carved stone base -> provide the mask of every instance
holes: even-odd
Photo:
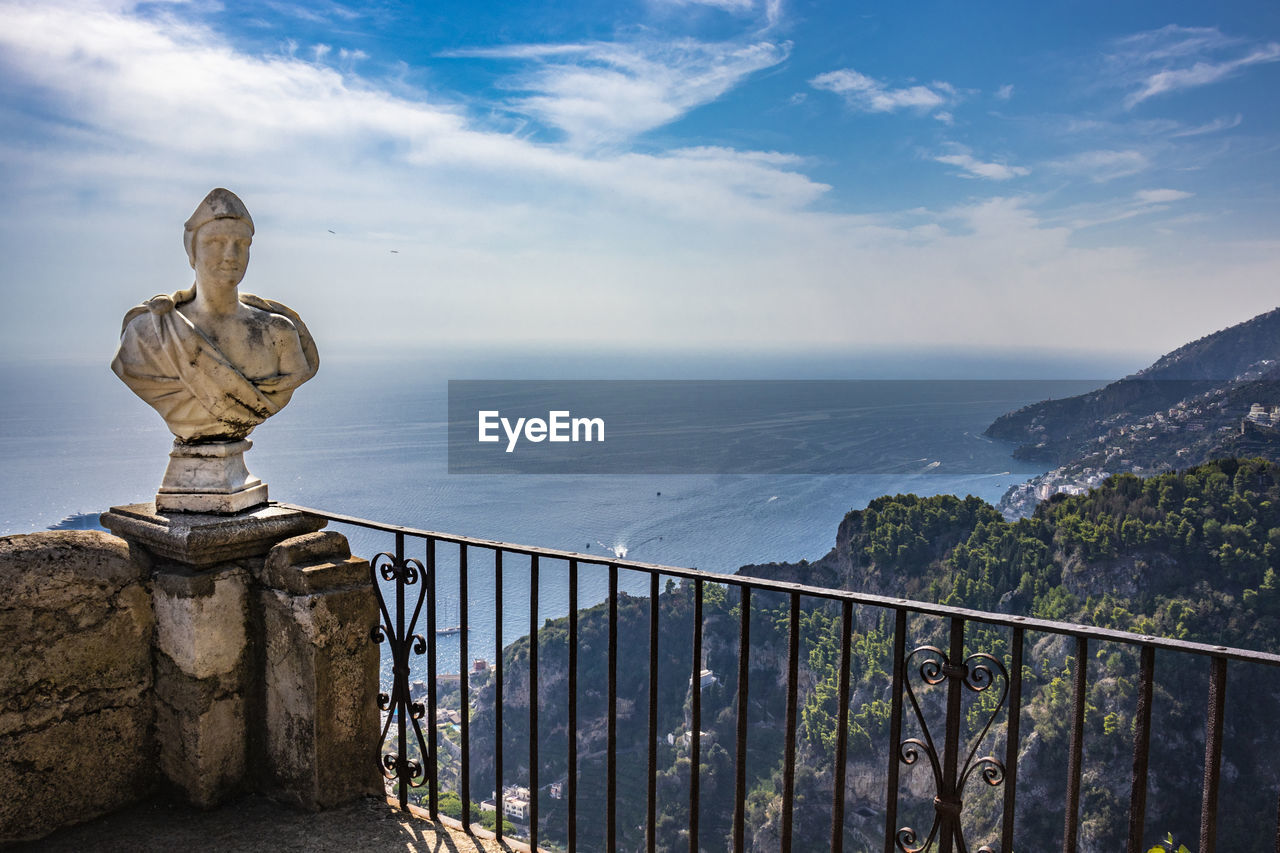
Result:
[[[156,498],[156,509],[161,512],[186,512],[232,514],[267,503],[267,486],[247,471],[242,454],[253,445],[247,438],[239,441],[186,444],[175,440],[168,467]]]
[[[140,547],[156,560],[198,567],[265,555],[278,541],[322,529],[327,521],[275,506],[265,506],[236,515],[159,512],[152,503],[114,507],[100,516],[100,523],[114,534]]]

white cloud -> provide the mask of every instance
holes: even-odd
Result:
[[[950,84],[935,81],[931,86],[917,85],[900,88],[891,88],[880,81],[851,69],[840,69],[820,74],[810,80],[812,87],[841,95],[852,108],[870,112],[891,112],[908,109],[925,112],[953,102],[958,94]]]
[[[1159,29],[1136,34],[1117,41],[1115,51],[1107,58],[1112,73],[1117,74],[1120,81],[1133,89],[1125,99],[1125,106],[1130,109],[1153,97],[1216,83],[1235,76],[1250,66],[1280,61],[1280,43],[1273,42],[1249,44],[1244,40],[1227,36],[1215,28],[1189,28],[1170,25]]]
[[[1012,98],[1014,90],[1013,84],[1006,84],[999,87],[994,94],[997,99],[1006,101]]]
[[[1238,113],[1233,118],[1222,117],[1198,126],[1183,129],[1169,134],[1173,138],[1179,138],[1196,136],[1214,133],[1235,128],[1243,122],[1243,115]]]
[[[1030,170],[1026,167],[1014,166],[997,162],[984,162],[977,159],[967,150],[960,146],[953,146],[953,153],[933,156],[934,161],[964,169],[963,177],[981,178],[990,180],[1003,181],[1030,174]]]
[[[1072,229],[1077,231],[1162,213],[1169,210],[1171,204],[1194,197],[1195,193],[1167,188],[1137,190],[1130,196],[1076,204],[1059,212],[1057,220],[1067,222]],[[1188,223],[1187,215],[1197,217],[1196,222],[1207,219],[1201,214],[1188,214],[1178,217],[1163,217],[1158,220],[1159,227]]]
[[[742,14],[752,11],[755,5],[754,0],[655,0],[656,4],[680,7],[702,5],[733,13]]]
[[[1171,24],[1157,29],[1140,32],[1115,40],[1116,50],[1112,57],[1114,61],[1121,61],[1127,64],[1139,64],[1184,59],[1208,52],[1235,47],[1241,43],[1240,39],[1226,36],[1215,27],[1187,27]]]
[[[1142,153],[1136,150],[1094,150],[1082,152],[1064,159],[1051,162],[1047,164],[1052,168],[1065,173],[1084,176],[1097,183],[1101,183],[1136,174],[1146,170],[1150,165],[1148,158]]]
[[[1165,204],[1193,197],[1195,193],[1171,189],[1149,189],[1137,191],[1134,195],[1134,199],[1138,202],[1144,204]]]
[[[771,27],[775,26],[781,21],[782,15],[783,0],[764,0],[767,25]]]
[[[599,42],[582,44],[530,45],[456,52],[450,55],[528,60],[537,63],[533,69],[515,76],[507,84],[511,89],[533,93],[510,101],[507,107],[564,131],[573,145],[582,148],[619,144],[637,135],[673,121],[694,108],[713,101],[753,73],[784,61],[791,46],[767,42],[747,43],[711,43],[684,39],[675,41]]]

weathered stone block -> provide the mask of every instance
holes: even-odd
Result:
[[[122,540],[98,531],[58,531],[0,538],[0,683],[0,792],[0,841],[43,836],[64,821],[49,816],[69,813],[81,821],[136,801],[146,794],[154,778],[154,742],[151,734],[152,640],[154,635],[147,563]]]
[[[248,723],[246,713],[250,663],[252,656],[249,632],[249,570],[231,562],[205,570],[164,566],[154,576],[153,600],[156,619],[156,728],[161,768],[166,778],[186,792],[191,803],[203,807],[213,806],[242,789],[247,763]]]
[[[0,800],[0,846],[9,841],[42,837],[62,825],[88,820],[140,800],[151,789],[155,777],[150,747],[151,702],[142,700],[136,706],[110,707],[76,717],[57,720],[40,729],[0,736],[0,790],[6,793]]]
[[[169,781],[184,791],[189,802],[203,809],[216,806],[243,788],[247,764],[245,699],[240,693],[212,699],[203,709],[177,708],[158,698],[155,704],[156,737],[159,742],[160,769]]]
[[[378,618],[376,598],[368,577],[368,562],[350,556],[345,539],[337,534],[314,534],[280,543],[267,558],[261,577],[265,588],[260,591],[264,645],[263,701],[267,760],[262,787],[273,796],[311,810],[329,807],[381,790],[376,761],[379,715],[375,702],[378,686],[378,648],[369,635]]]
[[[195,678],[209,678],[230,672],[237,666],[248,644],[247,622],[248,612],[248,572],[240,566],[228,566],[208,571],[177,570],[156,572],[153,595],[158,648],[170,657],[183,673]]]
[[[370,583],[368,561],[352,558],[346,537],[334,531],[320,531],[284,540],[271,549],[257,577],[264,587],[284,590],[296,594],[325,591],[343,587]]]

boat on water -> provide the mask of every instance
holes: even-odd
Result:
[[[438,625],[435,631],[437,636],[455,635],[460,633],[461,628],[458,609],[456,603],[447,599],[442,602],[441,612],[437,613],[437,622],[444,622],[443,626]]]

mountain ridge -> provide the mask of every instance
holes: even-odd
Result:
[[[1280,425],[1248,422],[1251,404],[1280,405],[1280,312],[1280,307],[1178,347],[1138,372],[1085,394],[1033,404],[1001,416],[983,434],[1017,444],[1013,456],[1055,466],[1045,474],[1010,488],[999,507],[1010,518],[1029,515],[1037,502],[1059,492],[1080,493],[1117,473],[1154,474],[1229,456],[1255,456],[1280,461]]]

